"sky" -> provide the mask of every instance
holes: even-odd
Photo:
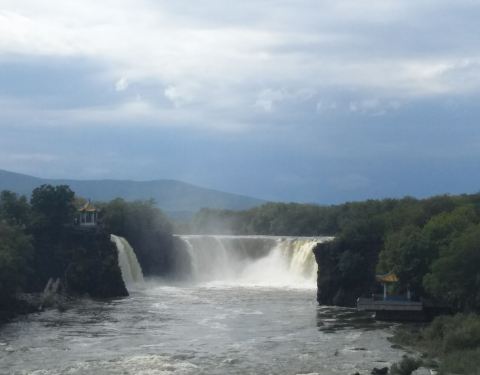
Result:
[[[375,198],[480,192],[480,2],[471,0],[241,0],[166,1],[160,0],[0,0],[0,168],[47,178],[158,180],[176,179],[206,187],[273,200],[327,204]]]

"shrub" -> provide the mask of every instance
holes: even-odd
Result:
[[[440,374],[451,374],[480,375],[480,348],[474,350],[456,351],[446,355],[442,361],[440,368]]]
[[[396,363],[391,366],[390,373],[392,375],[411,375],[413,371],[414,371],[419,368],[422,364],[422,360],[406,356],[398,363]]]
[[[431,346],[434,347],[443,354],[447,354],[455,351],[462,350],[475,349],[480,347],[480,316],[473,314],[458,314],[452,317],[444,316],[436,318],[423,332],[423,336],[425,340],[429,341]]]

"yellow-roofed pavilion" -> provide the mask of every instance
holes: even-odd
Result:
[[[78,210],[79,214],[79,225],[82,226],[94,226],[97,224],[98,216],[98,209],[89,201],[88,201]]]
[[[389,272],[389,273],[381,275],[376,275],[376,280],[382,284],[383,286],[383,297],[385,301],[387,298],[387,284],[394,283],[399,281],[399,279],[395,273],[391,272]]]

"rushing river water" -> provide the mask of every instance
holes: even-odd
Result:
[[[65,312],[53,310],[25,317],[0,328],[0,372],[7,374],[254,374],[352,374],[358,371],[363,374],[369,373],[373,367],[385,366],[401,357],[402,352],[392,349],[386,338],[391,334],[389,328],[349,309],[316,307],[314,289],[254,288],[210,286],[180,287],[155,285],[147,283],[147,289],[133,293],[130,297],[105,303],[86,300],[75,303]]]
[[[51,310],[23,317],[0,328],[0,374],[138,374],[142,375],[209,374],[351,374],[358,372],[368,375],[373,367],[384,367],[401,358],[402,352],[391,348],[387,338],[391,333],[391,327],[349,309],[316,306],[315,278],[316,266],[311,250],[314,243],[325,239],[249,237],[189,236],[184,238],[191,261],[191,274],[183,285],[169,285],[160,281],[142,280],[133,250],[125,239],[113,236],[118,249],[122,273],[131,293],[130,297],[108,301],[93,301],[88,299],[72,302],[66,311]]]

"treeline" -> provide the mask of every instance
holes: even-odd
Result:
[[[203,209],[193,219],[190,225],[193,232],[207,233],[263,234],[306,236],[331,235],[336,237],[334,241],[323,244],[315,250],[320,267],[318,281],[318,298],[320,303],[353,306],[358,296],[375,292],[375,273],[395,272],[400,280],[396,287],[398,293],[404,293],[408,288],[418,297],[427,297],[462,311],[480,310],[480,198],[480,194],[453,196],[439,196],[421,200],[412,198],[372,200],[329,206],[271,203],[242,212]]]
[[[239,234],[289,235],[303,235],[310,236],[321,234],[330,235],[338,232],[338,222],[342,216],[339,210],[339,206],[324,206],[290,203],[269,203],[244,211],[222,210],[203,208],[196,214],[190,222],[178,228],[181,232],[204,234],[226,234],[230,233]]]
[[[99,225],[89,230],[81,230],[74,224],[78,207],[86,201],[76,196],[68,186],[43,185],[33,190],[30,200],[9,191],[1,191],[0,196],[0,313],[14,306],[18,292],[41,292],[49,279],[60,279],[67,294],[88,294],[93,297],[107,297],[127,295],[119,269],[116,247],[110,240],[111,233],[126,237],[136,249],[139,260],[146,274],[163,274],[171,263],[172,242],[171,225],[159,209],[155,207],[153,202],[126,202],[118,198],[108,203],[99,203],[100,212]]]

